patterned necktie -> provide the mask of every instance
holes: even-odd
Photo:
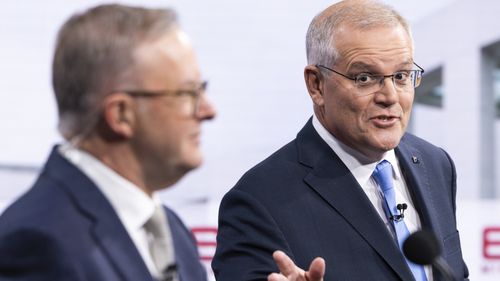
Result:
[[[172,242],[171,235],[166,216],[162,206],[156,206],[152,217],[148,220],[144,226],[149,235],[148,243],[150,253],[154,263],[160,275],[159,280],[162,281],[174,281],[178,280],[174,257],[174,250]]]
[[[402,249],[403,243],[410,234],[408,229],[403,219],[399,217],[399,213],[396,202],[392,173],[392,165],[386,160],[382,160],[376,167],[373,173],[373,177],[380,187],[383,193],[385,201],[383,207],[388,219],[392,224],[394,228],[400,250]],[[423,266],[415,264],[405,258],[414,276],[417,281],[427,281],[427,279]]]

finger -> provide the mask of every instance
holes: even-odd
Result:
[[[272,274],[268,275],[268,281],[286,281],[286,279],[283,275],[276,273],[270,273]]]
[[[319,281],[323,280],[324,275],[326,266],[323,258],[317,257],[319,258],[316,258],[312,261],[308,272],[306,272],[306,276],[308,281]]]
[[[288,276],[293,274],[297,274],[298,269],[294,263],[284,252],[278,250],[273,253],[273,257],[280,271],[284,276]]]

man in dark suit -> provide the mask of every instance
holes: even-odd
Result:
[[[188,172],[201,164],[202,157],[199,145],[201,122],[215,117],[215,110],[205,95],[206,82],[202,82],[197,61],[187,36],[179,29],[174,11],[166,9],[151,9],[118,5],[102,5],[73,16],[64,24],[58,35],[53,64],[53,84],[59,112],[59,128],[67,142],[55,146],[33,187],[9,207],[0,218],[0,280],[95,281],[181,280],[186,281],[206,280],[206,272],[199,260],[197,250],[192,234],[172,211],[162,205],[156,192],[175,183]]]
[[[412,232],[425,227],[433,230],[443,247],[444,258],[461,280],[469,276],[462,257],[455,216],[456,176],[453,162],[444,150],[405,132],[411,112],[415,88],[419,85],[423,69],[414,63],[412,38],[407,22],[392,8],[374,1],[345,0],[331,6],[316,16],[310,24],[306,39],[308,64],[304,72],[307,89],[313,102],[314,114],[294,140],[246,173],[222,200],[219,213],[219,228],[216,253],[212,265],[217,281],[248,280],[360,280],[442,280],[437,271],[428,266],[424,267],[407,262],[401,251],[402,241]],[[407,208],[397,208],[396,203],[405,203]]]

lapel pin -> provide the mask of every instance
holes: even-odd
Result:
[[[420,163],[419,162],[419,161],[418,157],[414,156],[412,156],[412,162],[416,164]]]

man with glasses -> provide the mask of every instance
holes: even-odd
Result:
[[[206,272],[199,260],[197,249],[192,234],[172,211],[161,204],[156,192],[174,184],[187,173],[201,164],[203,155],[200,150],[201,122],[214,118],[216,111],[205,95],[207,84],[201,78],[199,66],[187,35],[178,26],[174,11],[167,9],[150,9],[120,5],[101,5],[71,17],[59,31],[53,63],[53,85],[59,113],[59,129],[67,142],[54,147],[34,186],[6,210],[0,218],[0,280],[139,281],[168,280],[199,281],[207,279]]]
[[[443,150],[415,136],[405,133],[411,112],[415,89],[421,81],[423,69],[414,62],[412,36],[407,22],[393,9],[379,2],[360,0],[346,0],[333,5],[316,16],[309,26],[306,41],[308,63],[304,71],[306,86],[313,103],[314,114],[294,140],[246,173],[222,200],[219,213],[219,228],[216,253],[212,265],[216,278],[221,281],[244,280],[363,280],[443,280],[441,276],[429,266],[423,267],[407,261],[401,251],[401,245],[411,232],[424,228],[432,229],[443,247],[444,258],[462,281],[469,276],[461,254],[455,214],[456,176],[453,162]]]

